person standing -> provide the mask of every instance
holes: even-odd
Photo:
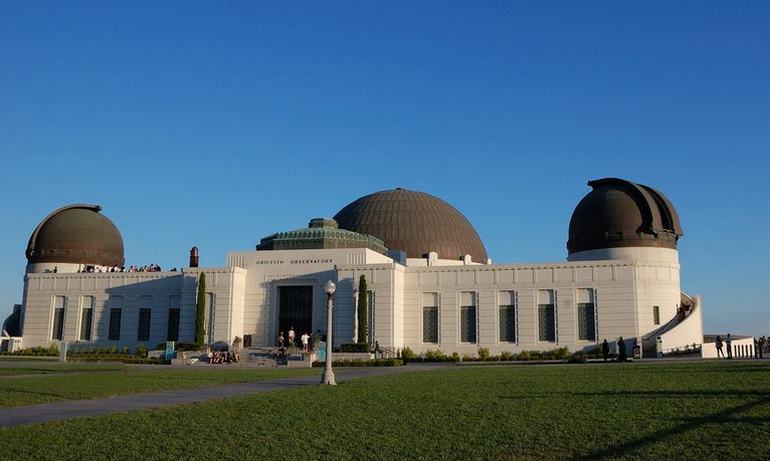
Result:
[[[309,343],[310,335],[306,332],[301,336],[302,348],[303,352],[308,352]]]
[[[288,332],[288,340],[289,346],[296,346],[296,334],[293,326],[291,326]]]
[[[625,342],[624,343],[623,337],[620,337],[617,344],[618,346],[619,362],[625,362],[627,357]]]
[[[284,346],[285,341],[284,337],[284,333],[281,331],[279,334],[279,335],[276,340],[276,346],[279,348],[283,348]]]
[[[721,336],[717,335],[716,338],[715,344],[717,352],[717,358],[725,358],[723,350],[723,342]]]
[[[602,343],[601,350],[604,361],[605,362],[607,362],[609,354],[609,345],[606,339],[606,337]]]
[[[728,333],[725,339],[725,343],[727,350],[727,359],[731,359],[733,358],[732,349],[732,338],[730,333]]]

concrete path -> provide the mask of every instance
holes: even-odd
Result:
[[[200,388],[184,389],[143,394],[134,394],[116,397],[81,400],[70,400],[27,406],[0,409],[0,427],[8,427],[123,412],[184,404],[196,403],[236,396],[296,388],[319,384],[322,368],[318,368],[318,375],[294,378],[275,379],[246,383],[239,383]],[[430,366],[411,365],[400,367],[345,368],[335,370],[337,383],[365,377],[380,376],[411,371],[430,370],[441,368],[441,366]]]

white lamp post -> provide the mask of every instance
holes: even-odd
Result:
[[[327,323],[326,346],[325,368],[322,377],[321,384],[336,385],[334,373],[332,369],[332,321],[333,297],[336,287],[334,283],[330,280],[325,283],[325,291],[327,295]]]

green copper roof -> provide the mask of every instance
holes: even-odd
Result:
[[[338,228],[337,222],[333,219],[327,218],[315,218],[310,221],[308,227],[289,231],[276,233],[262,239],[255,249],[260,250],[320,249],[333,248],[366,248],[385,254],[387,250],[382,241],[370,235],[358,233]]]

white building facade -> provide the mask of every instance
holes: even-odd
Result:
[[[482,347],[494,354],[566,347],[572,350],[591,350],[605,339],[612,342],[622,336],[630,347],[638,344],[645,354],[703,344],[701,302],[682,294],[676,242],[682,233],[673,207],[657,190],[611,178],[588,183],[594,188],[577,207],[570,226],[568,261],[532,264],[491,264],[476,232],[458,211],[434,196],[400,189],[375,193],[351,203],[332,219],[314,219],[307,228],[266,237],[253,251],[231,252],[223,268],[184,268],[177,272],[111,272],[122,263],[122,239],[119,246],[112,235],[95,245],[92,231],[86,242],[74,242],[67,229],[78,226],[108,228],[97,208],[79,205],[58,210],[40,224],[30,239],[19,330],[24,347],[44,346],[61,341],[132,347],[142,344],[151,347],[166,341],[194,342],[196,299],[201,274],[205,274],[205,339],[207,343],[242,341],[243,346],[270,346],[292,326],[299,334],[326,331],[326,295],[322,289],[327,280],[335,281],[333,341],[335,345],[356,342],[358,296],[367,296],[367,342],[392,351],[408,347],[418,353],[431,349],[473,355]],[[367,283],[367,293],[357,292],[362,275]],[[51,219],[63,222],[49,229]]]

